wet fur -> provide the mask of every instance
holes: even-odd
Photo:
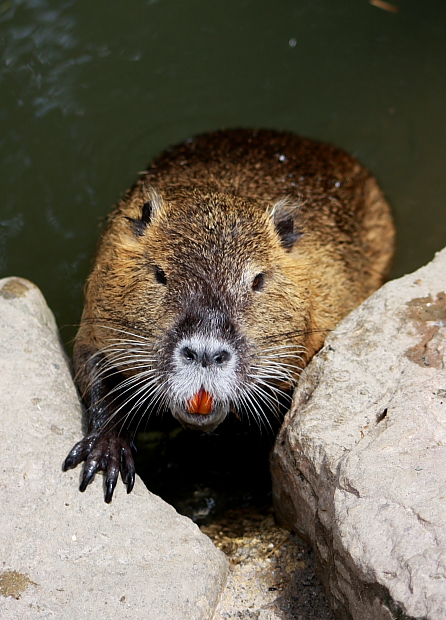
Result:
[[[65,462],[66,469],[86,460],[81,490],[85,489],[97,470],[106,470],[106,501],[110,501],[119,470],[129,491],[133,485],[134,469],[127,429],[130,423],[150,409],[174,408],[173,393],[181,390],[172,380],[172,357],[178,342],[198,334],[226,342],[238,363],[233,372],[236,382],[218,383],[228,402],[220,405],[261,417],[258,422],[268,423],[260,409],[274,409],[279,391],[293,386],[301,369],[321,346],[326,335],[338,321],[381,285],[387,276],[393,251],[394,231],[388,206],[372,175],[344,151],[283,132],[238,130],[209,133],[168,150],[153,162],[113,212],[100,243],[93,271],[88,281],[84,311],[74,351],[77,381],[89,411],[89,434],[75,446]],[[183,423],[196,426],[209,424],[204,415],[189,420],[185,414]]]

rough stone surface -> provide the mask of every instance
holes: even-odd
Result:
[[[296,536],[277,526],[270,509],[260,512],[256,507],[228,511],[225,516],[202,528],[216,545],[226,553],[230,561],[230,571],[227,585],[215,613],[214,620],[334,620],[334,616],[325,599],[322,586],[314,573],[314,555],[309,545]]]
[[[2,474],[0,482],[0,616],[1,620],[53,619],[63,620],[84,619],[207,620],[211,618],[226,580],[228,560],[190,520],[177,514],[174,509],[148,491],[138,478],[133,492],[127,496],[123,485],[119,483],[111,505],[104,504],[100,475],[83,495],[78,490],[79,470],[62,473],[61,465],[67,452],[81,435],[81,409],[64,354],[59,343],[55,321],[38,289],[25,279],[9,278],[0,281],[0,461]]]
[[[386,620],[405,617],[438,620],[446,617],[446,250],[442,250],[432,263],[412,274],[387,284],[344,320],[327,340],[325,346],[302,375],[291,410],[278,437],[272,459],[272,468],[275,503],[281,522],[311,540],[317,554],[321,573],[333,604],[342,618],[352,617],[358,620]]]

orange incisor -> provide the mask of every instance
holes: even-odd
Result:
[[[205,415],[211,412],[213,400],[213,396],[202,388],[188,401],[188,409],[189,413],[200,414]]]

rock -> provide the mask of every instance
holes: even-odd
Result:
[[[311,541],[318,557],[319,569],[331,601],[342,619],[352,617],[356,620],[384,620],[400,618],[446,619],[446,250],[442,250],[430,264],[414,273],[387,284],[347,317],[327,339],[325,346],[303,373],[290,411],[277,439],[272,458],[272,470],[275,506],[280,522]]]
[[[313,554],[309,545],[296,536],[277,526],[271,511],[261,512],[255,507],[229,511],[225,516],[202,528],[219,548],[225,551],[230,561],[230,570],[227,585],[218,605],[213,620],[300,620],[318,619],[335,620],[324,597],[322,586],[314,574]]]
[[[90,618],[139,620],[207,620],[211,618],[226,581],[227,559],[190,520],[177,514],[175,510],[146,489],[138,478],[134,490],[129,496],[120,482],[111,505],[104,504],[101,475],[84,494],[78,492],[79,468],[63,474],[60,467],[68,451],[81,435],[81,408],[58,337],[55,321],[39,290],[27,280],[11,278],[0,280],[0,459],[2,474],[0,485],[0,547],[2,551],[0,570],[0,617],[4,620],[50,619],[70,620]]]

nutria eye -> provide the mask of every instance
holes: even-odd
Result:
[[[264,283],[265,277],[265,273],[261,273],[256,275],[252,283],[252,288],[254,291],[258,291],[262,290]]]
[[[166,276],[163,270],[158,267],[156,267],[155,270],[155,277],[158,283],[165,285],[166,285],[167,281]]]

